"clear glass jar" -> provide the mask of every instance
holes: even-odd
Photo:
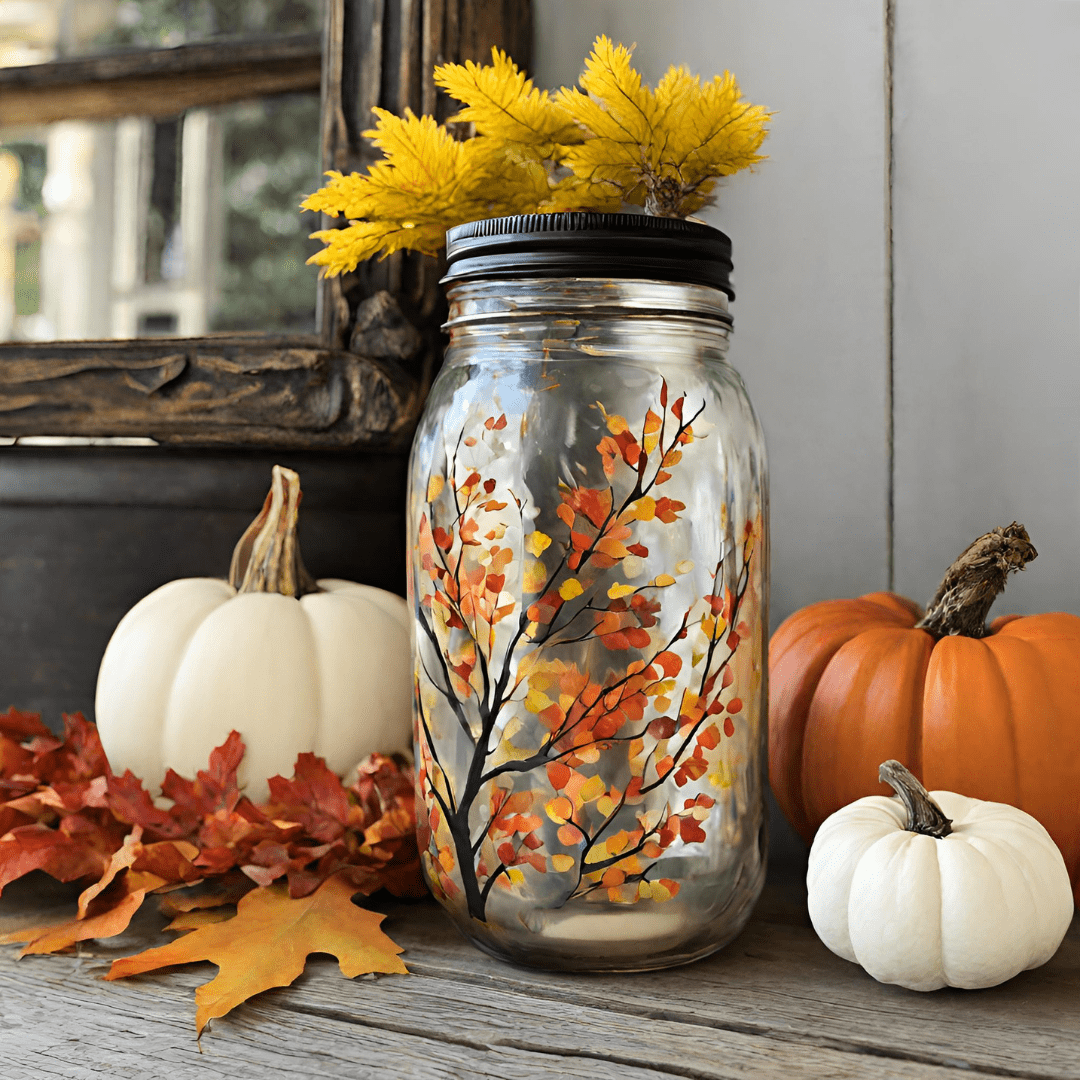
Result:
[[[645,970],[688,962],[722,947],[741,930],[763,885],[767,839],[764,803],[768,573],[766,466],[762,434],[740,376],[726,361],[730,323],[725,291],[691,282],[589,277],[503,277],[495,274],[450,282],[450,344],[413,443],[409,500],[409,596],[415,619],[415,729],[420,847],[429,886],[468,938],[494,956],[544,968],[585,971]]]

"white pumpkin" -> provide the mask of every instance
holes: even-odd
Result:
[[[277,774],[291,777],[298,752],[313,751],[341,776],[370,753],[403,751],[411,744],[411,665],[407,605],[400,597],[375,588],[337,579],[312,580],[303,568],[296,545],[295,526],[300,494],[297,474],[275,466],[273,486],[262,512],[237,546],[229,581],[201,578],[172,581],[146,596],[121,620],[106,649],[99,672],[95,708],[102,743],[114,772],[131,769],[155,795],[168,767],[189,778],[206,768],[209,752],[236,729],[247,747],[238,775],[246,794],[258,803],[268,798],[267,778]]]
[[[1039,821],[1012,806],[978,800],[945,791],[927,792],[904,766],[891,760],[881,766],[880,779],[892,785],[900,798],[873,796],[857,800],[825,819],[811,848],[807,880],[809,913],[815,930],[828,949],[861,966],[877,980],[924,992],[944,987],[978,988],[996,985],[1051,959],[1060,944],[1074,915],[1070,880],[1061,853]]]

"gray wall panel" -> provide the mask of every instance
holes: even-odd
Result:
[[[652,83],[674,62],[708,77],[730,67],[747,97],[777,111],[765,149],[771,157],[752,174],[738,174],[720,192],[720,206],[706,217],[733,237],[737,297],[732,361],[744,376],[767,433],[772,480],[773,624],[809,601],[885,588],[887,571],[886,310],[886,138],[884,6],[871,0],[833,0],[825,5],[798,0],[620,0],[535,0],[537,82],[547,87],[575,81],[595,34],[603,32],[628,45],[636,41],[635,62]]]
[[[996,611],[1080,610],[1080,423],[1080,30],[1080,3],[1042,0],[897,0],[895,64],[895,376],[897,588],[925,602],[946,565],[972,539],[993,526],[1019,520],[1026,525],[1041,555],[1010,587]]]

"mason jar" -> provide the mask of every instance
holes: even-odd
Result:
[[[449,345],[413,443],[409,500],[409,598],[414,621],[415,733],[420,848],[428,885],[469,940],[496,957],[543,968],[584,971],[645,970],[688,962],[721,948],[743,927],[763,884],[767,843],[764,804],[768,558],[766,463],[762,433],[741,378],[726,358],[731,328],[730,240],[706,224],[626,214],[562,213],[493,219],[454,227],[447,236]]]

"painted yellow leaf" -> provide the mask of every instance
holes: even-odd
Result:
[[[542,592],[547,580],[547,572],[543,564],[538,561],[529,561],[525,567],[523,589],[526,594],[535,594]]]
[[[560,873],[568,871],[574,867],[576,860],[572,856],[564,854],[551,855],[551,861],[552,867],[555,871]]]
[[[571,578],[564,582],[559,589],[559,595],[565,601],[571,600],[582,594],[583,590],[582,586],[577,579]]]
[[[660,882],[651,882],[651,897],[655,902],[660,903],[666,902],[672,898],[672,894],[669,889]]]
[[[539,713],[553,704],[552,700],[545,694],[534,687],[530,689],[524,701],[525,708],[530,712],[534,713]]]
[[[522,870],[516,867],[511,867],[506,872],[507,879],[509,880],[512,885],[519,885],[523,884],[525,879]]]
[[[444,487],[445,482],[443,476],[438,474],[430,476],[427,489],[427,502],[433,502],[440,495]]]
[[[636,590],[634,586],[616,582],[608,589],[607,594],[610,599],[618,599],[633,594]]]
[[[603,778],[595,774],[587,780],[582,786],[579,792],[580,799],[584,802],[588,802],[596,800],[607,791],[607,786]]]
[[[609,431],[614,435],[616,435],[629,430],[629,426],[625,418],[616,414],[609,414],[602,403],[598,401],[597,405],[603,415]]]
[[[679,575],[684,575],[690,572],[694,569],[694,562],[689,559],[685,559],[678,562],[675,567],[675,573]]]
[[[526,550],[535,557],[539,558],[542,554],[551,544],[551,537],[540,531],[533,531],[527,538],[525,542]]]
[[[652,584],[658,587],[667,587],[676,584],[676,580],[672,575],[662,574],[655,578]]]

